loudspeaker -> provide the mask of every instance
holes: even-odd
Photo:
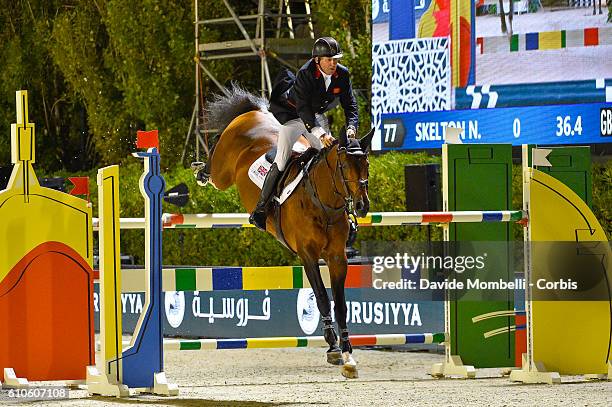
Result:
[[[405,183],[406,205],[406,211],[413,212],[426,212],[441,211],[442,206],[441,189],[441,176],[439,164],[419,164],[415,165],[405,165]]]

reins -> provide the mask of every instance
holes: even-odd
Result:
[[[331,181],[333,188],[332,192],[345,203],[339,207],[332,207],[324,203],[321,199],[315,184],[313,184],[311,177],[307,177],[306,185],[305,186],[313,201],[323,212],[326,218],[326,231],[332,225],[340,221],[340,215],[346,213],[353,218],[355,224],[357,223],[353,200],[350,194],[347,184],[351,182],[359,183],[360,188],[367,188],[368,183],[367,179],[348,180],[345,175],[341,161],[338,156],[336,163],[335,168],[328,162],[328,154],[324,154],[325,163],[329,171],[327,172],[331,177]],[[342,181],[341,186],[343,191],[341,192],[337,184],[337,177],[338,171]],[[347,154],[345,147],[337,147],[337,155],[343,153]]]

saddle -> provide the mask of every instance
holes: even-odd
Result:
[[[301,137],[293,146],[293,152],[286,166],[285,170],[278,181],[275,187],[275,200],[281,204],[291,195],[305,174],[303,171],[291,171],[298,166],[301,168],[307,167],[307,163],[316,155],[317,150],[311,148],[305,138]],[[261,189],[266,176],[273,162],[277,152],[277,147],[274,146],[252,163],[248,171],[249,178]],[[295,177],[290,176],[292,173]]]
[[[299,153],[294,151],[291,156],[283,172],[280,177],[275,188],[276,202],[280,202],[284,188],[288,186],[293,181],[297,179],[301,180],[303,176],[307,176],[309,170],[312,164],[313,158],[318,155],[318,151],[310,146],[306,151]],[[266,155],[267,161],[273,164],[277,149],[275,145]],[[295,179],[291,179],[290,175],[295,167],[299,168]]]
[[[274,219],[276,234],[277,238],[287,249],[296,254],[294,250],[290,248],[285,239],[281,224],[281,212],[282,204],[295,190],[299,184],[304,182],[308,177],[308,173],[314,162],[316,162],[319,156],[319,151],[310,147],[307,150],[301,153],[294,151],[282,174],[275,187],[274,197],[266,209],[268,216]],[[272,164],[277,150],[275,146],[267,152],[265,156],[268,163]]]

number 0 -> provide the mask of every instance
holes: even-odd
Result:
[[[515,118],[513,124],[513,133],[515,138],[521,137],[520,136],[520,130],[521,132],[520,125],[520,120],[519,118]]]

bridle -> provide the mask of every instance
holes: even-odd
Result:
[[[359,178],[355,180],[348,179],[345,174],[343,160],[339,159],[341,155],[351,156],[361,156],[366,155],[360,151],[359,153],[352,153],[345,147],[338,146],[338,158],[336,162],[336,167],[333,172],[332,181],[334,188],[334,193],[342,198],[345,202],[345,206],[350,214],[355,214],[353,206],[353,199],[350,193],[349,183],[357,183],[360,190],[367,190],[368,186],[368,178]],[[340,171],[340,178],[342,181],[341,185],[343,190],[341,193],[337,185],[336,174]],[[331,166],[328,161],[326,156],[326,163],[329,169],[332,170]]]
[[[324,154],[324,158],[327,169],[327,173],[331,175],[334,195],[343,200],[343,205],[336,207],[332,207],[327,205],[321,201],[317,189],[310,176],[306,178],[305,188],[312,200],[322,211],[325,215],[326,221],[326,230],[330,226],[342,220],[345,213],[352,218],[355,225],[357,224],[357,216],[355,211],[354,204],[348,185],[351,183],[358,183],[360,189],[368,189],[368,179],[361,178],[353,180],[347,178],[344,170],[342,161],[339,154],[356,155],[366,155],[362,152],[358,153],[352,153],[344,147],[338,146],[338,157],[335,166],[329,163],[328,154]],[[337,180],[338,172],[341,180],[340,184]]]
[[[338,159],[336,165],[336,171],[340,170],[341,176],[343,183],[343,187],[345,195],[350,195],[350,193],[347,184],[350,183],[358,183],[360,189],[362,190],[367,189],[369,184],[368,177],[364,178],[359,178],[355,180],[351,180],[347,179],[344,173],[344,166],[341,162],[342,160]],[[367,161],[367,155],[359,150],[359,153],[351,152],[344,147],[338,147],[338,157],[342,154],[349,156],[353,156],[360,157],[365,156]],[[335,185],[335,177],[334,179],[334,187]],[[336,187],[337,194],[338,192]]]

